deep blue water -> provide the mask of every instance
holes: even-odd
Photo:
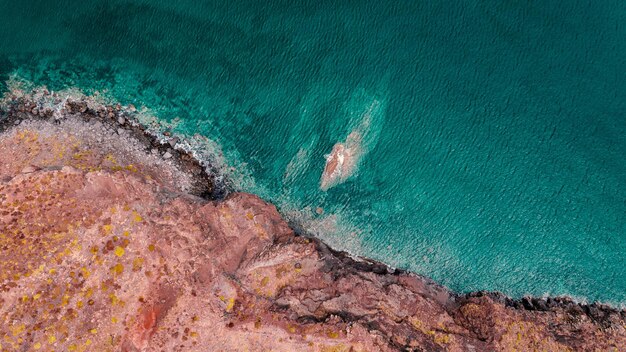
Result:
[[[0,74],[3,80],[25,80],[57,90],[73,87],[146,108],[162,121],[175,123],[179,133],[204,135],[220,145],[234,171],[228,173],[235,186],[273,201],[287,217],[339,248],[428,276],[458,291],[499,290],[511,295],[568,294],[578,298],[626,305],[626,4],[622,1],[464,1],[319,1],[225,2],[117,0],[113,1],[1,1],[0,6]],[[355,130],[362,135],[356,173],[327,191],[320,190],[320,178],[325,162],[324,155]],[[378,107],[367,115],[373,103]]]

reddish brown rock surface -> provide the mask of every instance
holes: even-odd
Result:
[[[565,299],[514,301],[496,294],[456,295],[424,278],[408,273],[391,271],[379,263],[353,260],[315,240],[295,235],[274,207],[251,194],[235,193],[222,200],[207,200],[188,193],[201,194],[203,179],[181,171],[180,156],[165,161],[137,145],[132,134],[112,133],[108,122],[95,126],[93,120],[73,116],[56,123],[29,119],[14,127],[15,118],[30,118],[19,110],[24,101],[14,104],[5,116],[5,130],[0,136],[0,351],[387,351],[398,350],[433,351],[529,351],[626,350],[625,312],[598,305],[580,305]]]

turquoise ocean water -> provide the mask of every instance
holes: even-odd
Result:
[[[178,133],[203,135],[218,143],[232,168],[227,172],[235,188],[253,192],[275,203],[289,219],[338,248],[420,273],[458,291],[499,290],[513,296],[555,294],[626,305],[626,4],[622,1],[318,1],[153,1],[144,0],[76,1],[0,1],[0,79],[25,80],[57,90],[74,87],[146,108],[162,121],[173,122]],[[355,130],[361,134],[360,155],[354,175],[326,191],[320,190],[320,178],[325,162],[324,155]]]

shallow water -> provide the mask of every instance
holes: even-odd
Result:
[[[199,5],[197,1],[55,1],[0,1],[0,73],[3,81],[16,77],[57,90],[74,87],[146,108],[162,120],[174,123],[178,132],[190,135],[198,133],[218,142],[234,170],[230,176],[238,188],[256,193],[277,204],[284,214],[335,246],[421,273],[457,290],[499,290],[511,295],[569,294],[577,298],[626,304],[626,75],[626,5],[620,1],[576,1],[527,4],[492,1],[446,2],[362,1],[338,5],[334,2],[274,1],[269,4],[239,1]],[[354,173],[324,192],[319,188],[326,155],[356,129],[361,135]],[[376,109],[368,113],[374,102],[381,102]]]

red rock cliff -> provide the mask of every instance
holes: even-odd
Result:
[[[66,115],[55,122],[48,112],[32,117],[36,105],[25,98],[15,99],[5,113],[0,143],[0,351],[89,351],[435,351],[521,351],[626,350],[625,312],[599,305],[579,305],[567,299],[525,299],[518,302],[496,294],[457,295],[417,275],[392,270],[379,263],[355,260],[333,251],[319,241],[295,235],[273,206],[250,194],[236,193],[218,201],[196,196],[211,194],[212,184],[183,153],[172,151],[151,152],[150,140],[122,119],[120,109],[89,110],[78,102],[68,102]]]

